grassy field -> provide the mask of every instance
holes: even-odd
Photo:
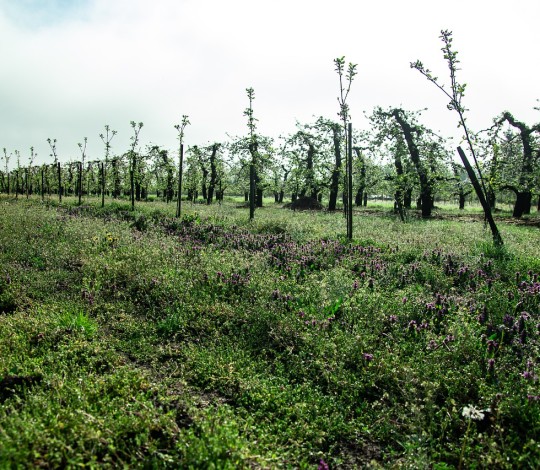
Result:
[[[538,227],[499,222],[506,248],[495,249],[476,208],[457,218],[457,211],[440,209],[435,220],[399,222],[383,204],[358,211],[352,245],[344,239],[345,224],[341,213],[292,212],[273,205],[258,210],[251,224],[246,209],[238,209],[231,200],[220,206],[184,205],[182,219],[174,219],[174,206],[156,202],[138,205],[133,213],[125,203],[108,203],[104,210],[90,203],[77,207],[68,199],[63,205],[2,198],[0,208],[0,467],[291,468],[538,468],[540,464],[540,232]]]

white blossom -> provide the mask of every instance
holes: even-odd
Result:
[[[485,410],[481,410],[472,405],[469,405],[464,407],[462,413],[464,417],[472,420],[476,420],[480,421],[484,419],[485,415],[484,413],[487,412],[489,413],[491,411],[489,408]]]

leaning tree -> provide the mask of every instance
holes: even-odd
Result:
[[[442,52],[448,66],[450,78],[450,86],[448,90],[445,86],[420,60],[410,63],[411,68],[415,69],[421,73],[424,77],[438,88],[449,100],[447,107],[450,111],[454,111],[458,114],[459,120],[458,126],[463,130],[465,139],[468,145],[470,153],[473,159],[474,166],[470,164],[469,159],[461,147],[456,148],[462,161],[484,211],[485,216],[491,230],[494,244],[499,247],[503,245],[503,241],[492,215],[491,208],[488,202],[488,193],[483,175],[478,160],[473,142],[474,136],[470,130],[466,122],[466,112],[467,110],[463,104],[463,98],[465,94],[466,84],[458,82],[457,75],[460,61],[457,57],[458,53],[454,49],[452,43],[453,41],[452,32],[448,30],[442,30],[440,36],[443,43]]]
[[[419,189],[419,197],[417,207],[421,210],[422,218],[427,218],[431,217],[434,201],[435,186],[440,176],[438,170],[440,165],[437,160],[442,154],[435,150],[437,143],[432,132],[418,122],[419,112],[406,111],[400,108],[392,108],[385,110],[377,106],[370,117],[373,128],[375,144],[380,145],[387,139],[394,141],[392,147],[396,172],[396,205],[401,217],[403,218],[402,209],[405,205],[406,197],[411,189],[411,181],[410,172],[405,173],[405,162],[407,158],[414,169]]]

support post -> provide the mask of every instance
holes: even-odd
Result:
[[[62,200],[62,187],[61,170],[61,166],[60,162],[57,162],[57,167],[58,185],[58,189],[59,201],[61,204]]]
[[[183,142],[180,146],[179,164],[178,179],[178,194],[177,207],[176,216],[178,219],[181,215],[181,198],[182,188],[183,166],[183,151],[184,153]]]
[[[352,205],[353,198],[352,175],[352,123],[348,123],[347,142],[347,187],[347,235],[350,240],[353,238],[353,203]]]
[[[82,203],[82,190],[83,192],[82,183],[82,162],[78,162],[78,205],[80,206]]]

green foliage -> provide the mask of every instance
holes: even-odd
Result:
[[[141,214],[136,217],[134,221],[131,225],[134,228],[142,232],[147,230],[148,226],[148,222],[147,217],[143,214]]]
[[[344,126],[348,123],[350,118],[349,113],[349,106],[347,103],[347,99],[351,88],[352,82],[357,73],[357,64],[350,63],[346,66],[345,56],[334,59],[335,70],[338,74],[340,85],[340,93],[338,100],[340,107],[340,111],[338,114],[341,120],[344,124]]]
[[[230,205],[186,207],[182,219],[174,218],[174,207],[165,203],[141,204],[134,213],[125,202],[109,206],[68,207],[2,200],[0,234],[0,294],[15,300],[16,307],[0,314],[0,466],[208,468],[277,467],[313,468],[322,460],[332,467],[357,468],[402,466],[444,468],[535,466],[540,460],[538,361],[538,231],[530,228],[502,223],[506,251],[494,251],[481,224],[442,220],[400,222],[388,216],[361,217],[355,224],[356,241],[348,242],[340,229],[341,213],[293,213],[269,206],[254,224]],[[473,407],[485,414],[483,420],[470,419],[462,413]],[[143,215],[149,224],[145,232],[131,226]]]
[[[79,331],[88,337],[93,336],[96,331],[98,327],[95,321],[88,317],[86,313],[82,311],[71,312],[69,311],[65,311],[59,316],[58,323],[60,327],[68,330],[72,330]]]

